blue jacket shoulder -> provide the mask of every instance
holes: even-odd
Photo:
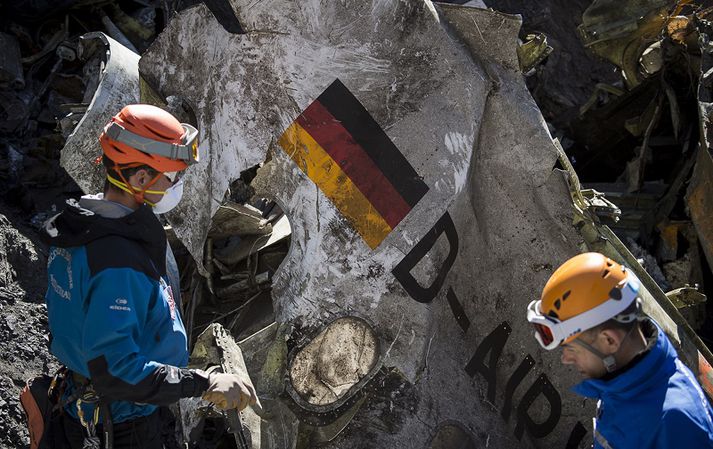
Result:
[[[157,266],[158,261],[152,261],[146,250],[136,241],[115,235],[109,235],[88,243],[86,246],[87,262],[91,277],[106,269],[113,268],[128,268],[144,274],[153,280],[158,280],[165,270],[161,270],[162,267]]]

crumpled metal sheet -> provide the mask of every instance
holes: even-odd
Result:
[[[639,73],[639,60],[646,47],[659,40],[661,32],[666,25],[668,16],[668,10],[676,3],[671,0],[594,0],[583,14],[579,32],[584,44],[599,56],[609,60],[621,69],[628,87],[633,88],[641,82],[641,77]]]
[[[561,173],[551,170],[558,156],[542,118],[524,83],[516,55],[519,18],[484,10],[419,2],[373,2],[230,2],[246,34],[227,34],[202,4],[178,14],[140,61],[141,76],[160,96],[179,95],[193,106],[207,154],[192,170],[181,211],[192,220],[173,225],[199,260],[209,221],[230,182],[244,170],[271,157],[252,185],[263,195],[275,199],[290,218],[293,231],[291,249],[272,285],[277,323],[289,324],[275,340],[297,342],[290,354],[309,344],[310,336],[345,314],[367,320],[380,340],[383,377],[378,375],[362,389],[378,391],[363,403],[345,403],[344,409],[320,411],[292,404],[301,421],[319,428],[350,412],[354,414],[328,437],[317,436],[324,447],[354,448],[365,446],[400,448],[429,445],[442,425],[464,427],[480,445],[492,447],[564,447],[573,431],[580,438],[591,413],[566,390],[575,378],[559,365],[558,355],[541,353],[524,318],[526,305],[540,290],[554,265],[574,254],[581,239],[572,227],[569,190]],[[278,143],[284,132],[337,79],[360,102],[429,190],[373,250],[348,215],[340,198],[331,198],[317,172],[303,171]]]
[[[200,334],[195,343],[190,360],[190,366],[205,370],[209,370],[214,367],[220,367],[220,372],[238,375],[245,382],[254,389],[253,384],[244,361],[241,349],[229,333],[219,324],[213,323]],[[246,449],[253,446],[260,447],[260,419],[250,407],[239,412],[235,409],[222,412],[229,426],[228,431],[234,434],[238,449]],[[194,437],[192,430],[198,427],[202,416],[200,408],[191,407],[184,401],[181,408],[183,434],[185,441],[190,442],[189,438]],[[194,405],[197,399],[193,398]]]
[[[99,32],[91,32],[80,37],[79,58],[89,58],[94,56],[95,52],[103,56],[103,69],[99,75],[99,80],[85,114],[68,137],[61,153],[60,163],[85,193],[97,193],[104,184],[104,167],[95,161],[101,154],[98,137],[104,125],[127,104],[137,103],[139,99],[138,55],[104,34]]]
[[[696,163],[689,185],[686,197],[686,202],[700,242],[709,265],[713,267],[713,157],[710,150],[699,148]],[[706,124],[706,128],[710,125]]]

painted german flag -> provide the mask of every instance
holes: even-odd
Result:
[[[280,146],[335,205],[373,250],[401,221],[427,192],[428,188],[406,159],[364,107],[341,82],[337,79],[292,123],[279,139]]]

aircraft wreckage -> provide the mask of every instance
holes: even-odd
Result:
[[[228,332],[218,325],[209,326],[194,345],[193,364],[250,373],[263,407],[227,418],[240,446],[258,449],[329,448],[577,448],[589,444],[595,404],[568,392],[578,377],[559,363],[559,354],[540,351],[525,318],[526,305],[536,296],[555,267],[579,251],[597,250],[633,268],[643,282],[645,306],[678,345],[681,358],[696,372],[709,395],[713,394],[712,356],[654,282],[596,214],[602,199],[580,189],[577,177],[526,88],[518,56],[519,17],[482,9],[417,1],[252,1],[230,0],[233,15],[220,16],[201,3],[178,14],[141,58],[99,32],[83,37],[81,48],[102,58],[103,68],[92,103],[62,150],[62,164],[86,192],[98,191],[103,183],[96,159],[99,128],[125,103],[143,101],[180,111],[200,129],[202,160],[187,171],[184,200],[169,218],[174,233],[194,258],[203,277],[215,278],[209,234],[229,186],[251,167],[260,166],[251,184],[259,196],[274,200],[289,218],[291,237],[287,255],[271,280],[274,323],[236,344]],[[179,404],[183,441],[195,439],[195,430],[212,412],[198,399]],[[196,295],[183,295],[183,311],[196,306]]]

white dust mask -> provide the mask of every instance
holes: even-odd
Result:
[[[153,205],[153,212],[156,214],[163,214],[168,212],[177,206],[182,197],[183,191],[183,181],[179,180],[178,182],[166,190],[162,198],[158,202]]]

